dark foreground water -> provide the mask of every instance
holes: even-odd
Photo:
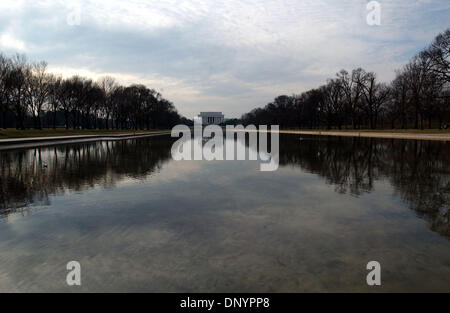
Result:
[[[162,137],[125,141],[86,143],[0,153],[0,291],[138,291],[161,292],[285,292],[370,291],[450,291],[450,229],[449,214],[450,192],[450,143],[441,142],[325,137],[301,137],[297,135],[281,136],[279,170],[275,172],[259,172],[259,162],[251,161],[208,162],[204,161],[173,161],[170,153],[172,138]],[[373,260],[380,262],[382,269],[382,287],[368,287],[366,283],[367,263]],[[73,260],[81,263],[82,287],[69,287],[66,283],[66,264]]]

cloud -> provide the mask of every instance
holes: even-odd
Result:
[[[0,34],[8,34],[5,40],[1,39],[1,47],[7,51],[20,50],[27,53],[31,59],[45,59],[55,68],[65,68],[99,76],[112,72],[120,80],[136,79],[156,89],[164,89],[164,95],[173,101],[181,113],[191,117],[200,111],[221,110],[228,116],[237,116],[255,107],[264,105],[280,93],[298,93],[320,84],[343,67],[349,69],[361,66],[377,72],[380,79],[387,81],[393,78],[395,68],[401,67],[412,55],[431,42],[436,35],[447,27],[450,4],[446,0],[426,1],[380,1],[382,8],[382,26],[371,27],[366,24],[366,0],[320,1],[218,0],[213,1],[201,0],[132,1],[107,0],[93,1],[5,0],[0,5]],[[80,13],[80,24],[72,26],[67,24],[67,15]]]
[[[1,49],[10,50],[16,50],[17,52],[21,52],[25,51],[25,44],[26,43],[21,40],[14,37],[14,36],[9,33],[4,33],[0,35],[0,47]]]

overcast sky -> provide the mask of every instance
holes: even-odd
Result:
[[[430,43],[437,34],[450,26],[450,0],[381,0],[381,26],[369,26],[366,21],[368,1],[364,0],[186,0],[131,0],[78,0],[0,0],[0,51],[10,55],[15,52],[26,53],[30,60],[47,60],[51,70],[67,76],[77,74],[95,79],[103,75],[112,75],[122,84],[142,83],[163,93],[165,97],[174,102],[180,113],[190,118],[202,111],[223,111],[227,117],[236,117],[256,107],[263,106],[278,95],[298,93],[320,85],[342,68],[351,69],[359,67],[375,71],[380,79],[387,82],[393,78],[395,69],[400,68],[415,53]]]

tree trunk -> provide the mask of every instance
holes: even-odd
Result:
[[[401,123],[402,123],[401,128],[404,129],[406,128],[406,116],[404,112],[402,112]]]
[[[66,110],[64,114],[65,116],[65,125],[66,123],[65,127],[67,131],[69,128],[69,115],[67,111]]]
[[[38,110],[37,119],[37,125],[39,130],[43,129],[42,128],[41,117],[41,110]]]
[[[107,113],[105,127],[106,125],[106,130],[109,130],[109,115],[111,114]]]
[[[53,113],[53,129],[56,129],[56,110],[54,110]]]
[[[415,129],[418,129],[419,127],[419,116],[418,107],[416,103],[415,116]]]
[[[20,104],[16,104],[16,112],[17,110],[16,119],[16,128],[18,129],[25,130],[24,123],[24,117],[23,115],[21,107],[20,109]]]
[[[0,128],[6,129],[5,120],[5,112],[3,109],[1,113],[2,114],[0,122],[1,122]]]

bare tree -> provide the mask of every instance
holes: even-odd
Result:
[[[105,123],[106,129],[109,129],[109,121],[113,111],[113,100],[112,98],[115,91],[118,87],[117,83],[116,83],[115,79],[109,76],[105,76],[107,77],[102,77],[99,81],[99,85],[102,90],[103,90],[104,96],[103,109],[103,113],[105,117]]]
[[[342,83],[340,79],[330,79],[324,89],[324,106],[327,118],[327,128],[330,128],[333,123],[338,126],[341,130],[343,121],[344,101],[344,97],[345,93],[342,87]]]
[[[429,48],[422,52],[425,58],[429,58],[431,61],[431,70],[443,79],[446,83],[450,83],[450,29],[447,30],[437,36],[434,41]]]
[[[404,70],[407,78],[409,88],[411,95],[411,102],[414,109],[414,113],[415,119],[414,126],[417,130],[419,127],[419,122],[422,129],[424,126],[423,122],[424,120],[424,116],[422,100],[424,88],[427,80],[427,76],[431,73],[432,62],[430,57],[425,54],[421,54],[416,56],[406,65]]]
[[[375,104],[376,80],[376,74],[372,72],[368,72],[362,71],[360,77],[359,75],[357,83],[362,91],[363,96],[365,101],[361,101],[361,108],[365,113],[369,121],[370,128],[374,129],[376,125],[374,123],[375,119],[374,116],[376,111]]]
[[[58,101],[60,105],[60,106],[64,113],[65,127],[67,130],[69,127],[69,122],[71,110],[74,106],[73,104],[74,102],[74,95],[73,80],[71,79],[66,79],[62,81],[58,91],[57,92]]]
[[[9,109],[9,105],[10,101],[9,91],[8,80],[10,76],[11,66],[11,61],[7,57],[0,53],[0,104],[1,122],[0,127],[7,129],[6,128],[6,114]]]
[[[8,76],[6,80],[6,87],[9,91],[10,101],[12,103],[14,112],[16,117],[16,128],[21,129],[25,129],[25,119],[28,108],[28,104],[25,97],[27,77],[31,72],[25,56],[23,55],[17,54],[13,57],[12,62],[11,69]]]
[[[395,120],[398,119],[400,120],[401,128],[403,129],[407,128],[408,120],[408,109],[409,105],[408,94],[409,89],[408,86],[408,81],[405,72],[401,71],[397,71],[397,75],[391,84],[391,92],[392,99],[391,106],[392,106],[389,110],[391,113],[391,120],[392,128],[396,127],[395,126]]]
[[[52,125],[53,129],[56,129],[57,116],[57,112],[61,107],[61,97],[60,93],[62,92],[62,84],[63,80],[61,76],[57,76],[51,75],[49,79],[50,87],[49,97],[48,104],[49,108],[52,113],[52,121],[53,121]]]
[[[359,105],[362,93],[362,89],[358,81],[360,80],[361,74],[364,71],[360,68],[353,70],[351,76],[346,70],[342,70],[336,75],[340,81],[341,86],[344,98],[345,106],[344,111],[350,115],[351,124],[353,129],[356,129],[358,110],[358,105]]]
[[[48,99],[51,91],[51,75],[47,73],[47,62],[40,62],[31,65],[29,74],[26,77],[26,89],[27,103],[29,104],[29,108],[33,115],[34,123],[36,129],[42,129],[42,124],[41,117],[42,109],[44,105]]]

